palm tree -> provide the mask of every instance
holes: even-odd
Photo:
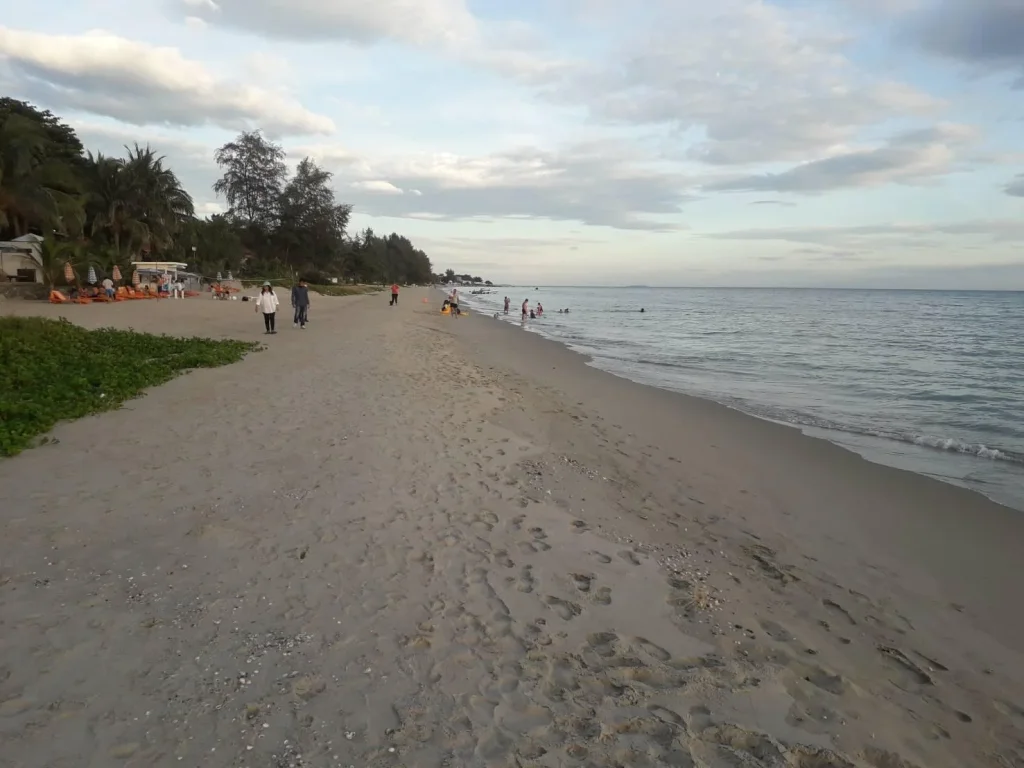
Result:
[[[184,190],[175,174],[164,166],[165,158],[156,154],[149,146],[142,148],[136,143],[133,148],[127,148],[128,155],[123,164],[127,182],[133,194],[133,214],[146,227],[146,246],[160,250],[168,249],[172,244],[174,236],[182,230],[184,224],[194,217],[194,204],[190,195]]]
[[[194,205],[191,197],[185,192],[175,174],[163,165],[164,159],[148,147],[142,148],[136,144],[124,159],[88,155],[89,210],[93,237],[106,240],[120,259],[141,250],[168,250],[174,238],[194,216]]]
[[[52,235],[47,235],[40,244],[40,264],[44,282],[48,290],[52,289],[63,273],[64,265],[69,262],[75,267],[82,265],[82,248],[80,243],[60,240]]]
[[[66,233],[78,231],[84,215],[75,192],[80,185],[72,167],[47,155],[52,143],[37,123],[15,114],[8,116],[0,127],[0,229],[12,231],[15,237],[25,234],[34,229],[47,233],[58,231]]]

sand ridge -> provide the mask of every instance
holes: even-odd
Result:
[[[188,374],[113,412],[57,428],[58,443],[0,463],[0,743],[0,766],[746,766],[782,768],[1014,765],[1024,757],[1024,714],[1015,681],[980,681],[932,648],[886,600],[823,581],[818,569],[752,534],[732,529],[689,484],[686,466],[622,440],[558,387],[533,382],[517,357],[506,371],[473,354],[476,317],[450,321],[410,290],[396,309],[380,296],[314,300],[308,331],[282,327],[261,352],[234,366]],[[212,302],[61,309],[72,321],[261,339],[255,316],[238,304]],[[661,478],[658,489],[637,474],[637,460]]]

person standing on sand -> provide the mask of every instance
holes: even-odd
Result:
[[[459,298],[457,289],[453,288],[449,300],[450,317],[457,318],[459,314]]]
[[[397,305],[398,301],[399,293],[399,285],[396,283],[391,285],[391,306]]]
[[[275,321],[277,308],[280,303],[269,282],[265,282],[262,287],[260,296],[256,299],[256,312],[262,312],[264,317],[265,327],[265,334],[276,334]]]
[[[529,310],[528,303],[529,305],[528,299],[523,301],[522,306],[522,321],[525,325]]]
[[[310,301],[308,287],[305,280],[300,280],[297,285],[292,288],[291,297],[291,304],[294,309],[294,326],[305,330],[307,322],[307,315]]]

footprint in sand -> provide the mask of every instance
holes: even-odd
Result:
[[[594,593],[593,598],[594,602],[600,605],[610,605],[612,601],[611,594],[611,588],[607,587],[599,587]]]
[[[532,593],[535,587],[535,580],[532,573],[532,566],[526,565],[521,569],[517,584],[517,590],[524,593]]]
[[[788,643],[794,641],[794,636],[782,626],[774,621],[766,620],[758,620],[758,622],[768,636],[777,642]]]
[[[823,599],[822,602],[823,606],[834,612],[839,614],[845,618],[850,625],[856,625],[857,623],[850,613],[841,605],[829,599]]]
[[[553,610],[565,621],[569,621],[578,616],[582,613],[582,608],[576,603],[553,596],[546,596],[544,599],[545,604]]]
[[[631,550],[623,550],[618,553],[620,558],[635,566],[641,565],[641,561],[637,555]]]
[[[914,684],[921,686],[930,686],[934,683],[931,677],[905,654],[897,648],[880,645],[876,648],[892,668],[899,672],[900,680],[891,681],[901,688],[905,685]]]
[[[577,590],[582,593],[589,593],[594,579],[592,575],[577,573],[572,573],[570,575]]]
[[[602,564],[608,564],[612,562],[612,558],[606,554],[599,552],[595,551],[590,553]]]

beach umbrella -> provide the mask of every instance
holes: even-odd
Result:
[[[87,282],[90,284],[94,284],[97,282],[97,278],[96,273],[94,268],[91,264],[88,270]]]
[[[70,261],[65,263],[64,270],[64,275],[65,279],[69,284],[75,280],[75,274],[72,266]]]
[[[232,272],[230,271],[228,271],[227,276],[227,280],[233,280]]]
[[[217,282],[222,280],[222,273],[219,271],[218,271],[216,277]]]
[[[120,282],[122,279],[122,275],[119,266],[115,265],[112,271],[112,279],[116,282]]]
[[[137,270],[134,270],[132,277],[132,285],[136,286],[140,285],[141,280],[139,274]]]

